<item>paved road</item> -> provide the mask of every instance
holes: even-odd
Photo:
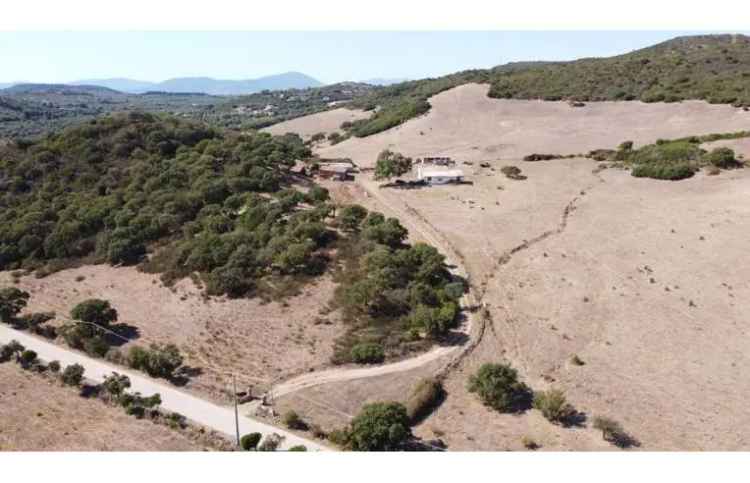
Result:
[[[162,401],[161,406],[167,410],[177,412],[202,425],[235,438],[235,421],[233,408],[223,407],[179,390],[169,385],[151,378],[143,374],[125,369],[48,342],[29,334],[16,330],[0,324],[0,342],[6,343],[14,339],[38,354],[39,358],[45,361],[58,360],[63,367],[76,363],[85,368],[85,377],[96,382],[100,382],[114,371],[126,375],[130,378],[132,391],[138,391],[147,396],[156,393],[160,394]],[[304,445],[311,451],[321,451],[330,449],[315,441],[304,438],[275,427],[247,417],[240,414],[239,420],[240,434],[256,432],[266,435],[274,433],[284,436],[280,449],[285,449],[297,445]]]

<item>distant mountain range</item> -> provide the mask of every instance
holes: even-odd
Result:
[[[174,93],[202,93],[214,95],[236,95],[256,93],[265,90],[280,90],[294,88],[318,87],[324,85],[319,81],[309,76],[298,72],[289,72],[280,74],[245,80],[224,80],[205,77],[189,77],[169,79],[161,82],[152,82],[135,80],[123,78],[81,80],[74,84],[95,85],[105,87],[127,93],[141,93],[151,91]]]
[[[238,80],[224,80],[205,77],[193,77],[175,78],[160,82],[143,81],[124,78],[94,79],[86,79],[70,83],[68,85],[85,86],[98,86],[121,92],[137,94],[152,91],[172,93],[202,93],[214,95],[233,95],[250,94],[267,90],[280,90],[296,88],[318,87],[324,85],[320,81],[302,73],[293,72],[279,74],[252,79]],[[0,84],[0,89],[15,86],[19,83]]]

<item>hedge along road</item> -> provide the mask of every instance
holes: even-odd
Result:
[[[186,393],[146,376],[87,356],[69,349],[58,346],[26,333],[0,325],[0,342],[6,343],[15,339],[27,348],[36,351],[39,358],[45,361],[58,360],[63,367],[73,364],[79,364],[85,368],[85,378],[97,382],[101,382],[114,372],[128,376],[131,383],[131,390],[141,392],[145,397],[156,393],[160,394],[163,408],[179,413],[197,423],[225,434],[235,439],[235,417],[233,408],[223,407]],[[325,451],[331,449],[318,443],[256,420],[240,415],[239,420],[240,435],[256,432],[260,433],[265,437],[274,433],[283,436],[279,449],[285,450],[297,445],[305,445],[309,451]]]

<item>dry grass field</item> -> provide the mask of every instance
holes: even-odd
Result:
[[[522,449],[521,438],[528,435],[547,449],[601,450],[611,448],[590,425],[597,414],[615,418],[649,450],[747,450],[750,446],[750,410],[744,402],[750,397],[749,354],[750,268],[746,238],[750,225],[750,170],[737,170],[675,182],[635,178],[621,169],[598,170],[595,162],[581,158],[530,163],[518,159],[529,153],[576,153],[616,145],[629,138],[640,144],[666,138],[749,129],[750,114],[737,109],[692,101],[675,104],[593,103],[574,109],[563,103],[493,100],[484,97],[485,86],[466,85],[435,97],[429,114],[393,130],[319,150],[321,155],[350,157],[362,165],[372,165],[378,152],[386,147],[409,155],[446,154],[475,165],[462,166],[473,185],[432,187],[419,190],[382,190],[365,174],[356,180],[373,195],[411,230],[429,228],[459,253],[476,293],[493,317],[478,346],[446,380],[447,398],[441,407],[417,428],[416,433],[431,438],[436,430],[453,450]],[[537,410],[518,415],[502,415],[484,408],[466,389],[467,379],[482,363],[509,360],[533,389],[560,388],[589,419],[585,428],[562,428],[548,423]],[[403,399],[407,385],[431,370],[426,368],[361,381],[331,384],[288,395],[278,404],[303,407],[331,425],[342,424],[359,403],[376,399]],[[511,164],[521,167],[527,180],[510,180],[500,173],[500,167]],[[744,140],[725,142],[743,152]],[[490,168],[479,168],[477,161],[488,161]],[[585,365],[571,363],[576,354]]]
[[[299,134],[305,141],[315,134],[322,132],[327,135],[335,132],[344,133],[340,128],[341,124],[347,121],[354,121],[360,119],[367,118],[371,113],[359,110],[353,110],[345,108],[339,108],[319,113],[294,119],[273,125],[262,130],[270,133],[274,135],[282,135],[290,132]]]
[[[206,448],[182,433],[146,420],[139,420],[125,414],[121,408],[108,406],[97,400],[91,400],[80,397],[74,389],[54,383],[39,375],[27,372],[12,363],[0,364],[0,451],[199,451]]]
[[[120,322],[135,326],[141,331],[136,343],[143,344],[157,342],[177,344],[186,357],[185,364],[203,371],[188,383],[187,389],[207,395],[219,401],[226,401],[231,381],[230,372],[236,373],[241,390],[251,386],[261,391],[275,381],[328,364],[332,351],[332,341],[340,332],[340,323],[335,312],[325,315],[318,314],[331,298],[335,286],[331,280],[324,278],[315,285],[304,287],[301,294],[280,302],[263,303],[260,299],[228,299],[223,297],[206,299],[190,279],[184,279],[171,288],[162,285],[158,276],[141,272],[132,267],[117,268],[106,265],[95,265],[66,270],[38,279],[32,275],[21,278],[18,287],[31,293],[28,311],[53,311],[62,316],[68,316],[72,307],[83,300],[96,297],[107,300],[118,310]],[[0,281],[10,282],[9,273],[2,273]]]

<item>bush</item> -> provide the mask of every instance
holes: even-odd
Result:
[[[79,386],[82,380],[85,370],[81,365],[77,364],[73,364],[66,367],[62,374],[61,379],[64,384],[74,386]]]
[[[593,427],[601,431],[603,439],[621,448],[626,448],[632,446],[639,446],[640,444],[637,440],[627,433],[620,424],[620,423],[613,419],[608,417],[597,416],[594,420]]]
[[[116,310],[110,306],[108,301],[100,299],[88,299],[76,305],[71,311],[71,318],[73,319],[95,324],[107,328],[111,325],[110,324],[118,319],[118,314]]]
[[[350,355],[353,361],[360,364],[374,364],[383,362],[385,358],[385,354],[381,345],[374,343],[359,343],[352,347]]]
[[[364,406],[358,415],[351,421],[346,439],[349,449],[357,451],[391,451],[400,449],[405,442],[411,437],[411,431],[409,427],[409,419],[405,407],[398,403],[372,403]]]
[[[567,402],[563,392],[556,389],[552,389],[548,391],[535,393],[533,399],[533,407],[541,411],[544,417],[548,420],[554,423],[567,424],[572,420],[576,413],[575,409]]]
[[[57,373],[60,371],[61,365],[59,361],[55,360],[51,361],[47,366],[49,370],[53,373]]]
[[[36,352],[32,350],[24,350],[20,355],[19,359],[21,363],[24,367],[28,367],[29,365],[34,364],[37,360],[38,356]]]
[[[26,306],[30,297],[29,293],[21,290],[15,287],[8,287],[0,289],[0,321],[6,323],[10,323],[14,322],[16,317]]]
[[[521,174],[521,169],[515,166],[505,166],[501,168],[501,171],[507,178],[515,180],[524,180],[528,178]]]
[[[675,181],[692,177],[695,172],[695,168],[688,164],[682,162],[677,164],[640,164],[635,166],[631,172],[632,176],[637,177],[644,177],[662,180],[671,180]]]
[[[441,382],[433,378],[425,378],[418,382],[414,387],[405,405],[408,417],[412,424],[423,419],[431,413],[443,399],[444,395],[444,390]]]
[[[240,445],[243,450],[247,451],[251,451],[256,449],[262,438],[262,434],[257,432],[253,432],[242,436],[240,440]]]
[[[138,346],[133,346],[129,351],[126,359],[129,366],[135,369],[143,371],[153,377],[159,377],[169,379],[175,376],[176,370],[183,365],[183,358],[177,346],[173,344],[151,344],[148,349]]]
[[[705,156],[705,160],[716,167],[726,169],[738,166],[739,164],[732,149],[724,147],[720,147],[714,149]]]
[[[309,427],[296,412],[292,410],[285,412],[282,418],[284,425],[291,429],[305,430]]]
[[[272,452],[277,450],[281,443],[282,437],[275,433],[273,433],[268,435],[258,447],[258,451],[270,451]]]
[[[14,355],[19,354],[25,350],[25,347],[16,340],[13,340],[6,344],[0,347],[0,362],[6,362],[10,360]]]
[[[307,447],[303,445],[297,445],[290,447],[288,451],[293,452],[305,452],[307,451]]]
[[[509,412],[521,410],[528,408],[531,397],[531,390],[523,383],[518,380],[517,371],[508,365],[487,363],[481,366],[476,374],[470,377],[468,385],[469,392],[477,393],[484,404],[502,412]]]

